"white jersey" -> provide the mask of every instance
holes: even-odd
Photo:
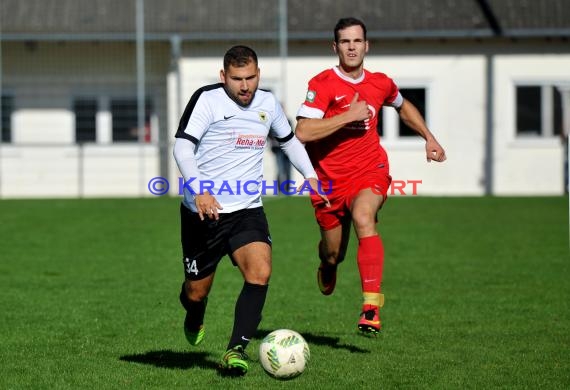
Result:
[[[184,187],[184,204],[193,211],[197,212],[192,192],[201,194],[206,190],[214,196],[223,208],[219,213],[229,213],[242,209],[262,206],[261,195],[273,191],[270,187],[273,183],[263,183],[263,157],[268,134],[283,141],[294,136],[289,123],[278,101],[272,93],[258,89],[251,103],[246,107],[240,106],[229,97],[221,83],[200,88],[193,94],[182,116],[176,137],[188,139],[196,145],[195,154],[200,178],[188,178]]]

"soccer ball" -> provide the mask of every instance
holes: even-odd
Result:
[[[265,371],[270,375],[279,379],[290,379],[299,376],[305,369],[310,357],[310,353],[309,346],[301,335],[293,330],[285,329],[279,329],[270,333],[262,340],[259,350],[259,359]]]

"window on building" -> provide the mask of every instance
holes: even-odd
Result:
[[[554,135],[559,136],[563,133],[563,122],[562,95],[560,91],[556,88],[552,88],[553,100],[553,127],[554,125],[553,131]]]
[[[1,98],[1,134],[1,142],[6,143],[12,143],[12,133],[11,118],[13,110],[13,96],[2,95]]]
[[[516,86],[516,130],[517,136],[527,136],[550,137],[561,134],[562,128],[562,117],[561,94],[556,87],[549,85],[534,85],[530,86]]]
[[[537,86],[521,86],[516,89],[517,111],[517,115],[516,119],[518,135],[541,135],[541,114],[542,110],[541,87]]]
[[[98,108],[97,99],[81,98],[75,100],[73,104],[73,108],[75,115],[75,129],[76,141],[77,143],[86,142],[94,142],[96,139],[96,116]]]
[[[382,107],[378,113],[377,133],[381,138],[384,137],[385,132],[384,129],[384,107]]]
[[[131,141],[135,142],[139,140],[138,129],[137,99],[122,98],[124,99],[112,99],[111,103],[112,127],[113,141]],[[144,119],[145,125],[145,129],[144,142],[150,142],[150,124],[151,106],[150,101],[147,100],[145,106],[145,115]]]
[[[400,92],[404,98],[411,102],[419,111],[427,122],[426,113],[426,92],[425,88],[401,88]],[[403,137],[417,136],[417,134],[414,130],[409,127],[400,119],[399,122],[398,136]]]

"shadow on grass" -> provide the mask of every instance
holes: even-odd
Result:
[[[320,335],[316,335],[311,333],[304,332],[300,333],[310,346],[312,344],[314,345],[327,346],[331,348],[338,349],[343,349],[348,351],[352,353],[370,353],[370,350],[361,348],[357,346],[343,343],[340,343],[340,337],[332,337]],[[262,339],[271,332],[270,330],[260,329],[256,333],[256,338]]]
[[[211,360],[208,359],[211,354],[204,352],[176,352],[168,350],[162,350],[160,351],[149,351],[144,353],[120,356],[119,360],[134,363],[139,363],[152,365],[156,367],[174,369],[188,369],[196,367],[208,369],[217,369],[217,361]]]

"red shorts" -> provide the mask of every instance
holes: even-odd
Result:
[[[331,204],[330,208],[326,206],[323,200],[316,194],[311,194],[311,201],[313,205],[317,222],[322,230],[330,230],[342,224],[343,220],[350,217],[350,208],[354,199],[360,191],[370,188],[377,194],[384,197],[385,201],[393,177],[389,176],[389,168],[387,163],[383,168],[368,173],[358,178],[342,181],[331,181],[331,189],[324,189]]]

